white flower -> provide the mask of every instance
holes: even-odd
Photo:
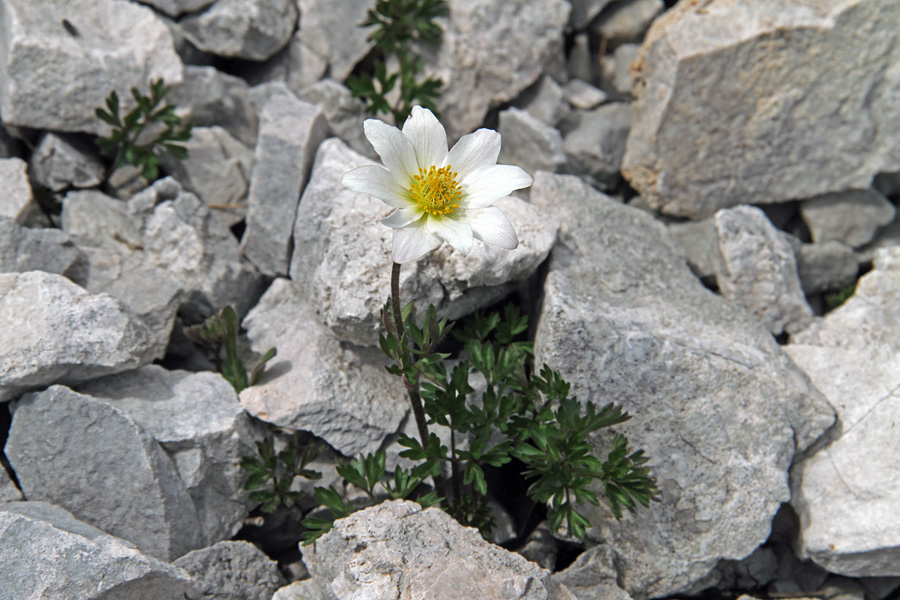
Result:
[[[445,129],[429,110],[416,106],[401,130],[374,119],[365,120],[364,132],[385,166],[363,166],[346,173],[340,182],[349,189],[371,195],[398,209],[381,222],[393,228],[393,260],[398,263],[415,261],[445,241],[467,256],[473,244],[473,238],[508,249],[517,248],[518,240],[515,230],[507,218],[493,203],[515,190],[530,186],[533,180],[525,171],[516,166],[496,164],[501,144],[500,136],[495,130],[481,129],[460,139],[449,152]]]

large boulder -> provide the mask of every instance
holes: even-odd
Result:
[[[638,75],[634,121],[623,164],[623,175],[651,206],[668,214],[695,217],[709,216],[720,208],[743,204],[777,203],[852,188],[867,188],[876,173],[900,170],[900,103],[896,102],[897,72],[900,67],[900,4],[892,0],[829,0],[813,3],[797,0],[713,0],[706,2],[681,2],[653,23],[635,67]]]

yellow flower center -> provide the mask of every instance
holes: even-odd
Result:
[[[440,168],[431,167],[427,170],[420,168],[419,174],[414,176],[410,189],[410,197],[427,213],[434,216],[447,215],[452,213],[459,208],[458,202],[462,195],[461,187],[456,178],[459,173],[451,171],[451,165]]]

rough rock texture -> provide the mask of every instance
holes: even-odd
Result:
[[[640,42],[653,21],[665,8],[664,0],[624,0],[616,3],[598,19],[591,24],[591,34],[605,40],[607,50],[615,48],[625,43]]]
[[[105,168],[98,156],[79,140],[47,132],[41,139],[35,148],[29,162],[29,173],[34,181],[53,191],[59,191],[69,187],[85,188],[99,185],[104,177]]]
[[[56,383],[75,384],[103,375],[132,369],[150,361],[150,332],[141,320],[117,300],[105,294],[92,295],[63,276],[39,271],[0,274],[0,336],[0,401],[10,400],[25,391]]]
[[[802,554],[831,572],[852,576],[900,576],[900,519],[896,510],[896,500],[900,491],[900,472],[896,460],[900,447],[896,433],[900,412],[900,246],[877,251],[873,271],[861,278],[853,297],[802,333],[795,336],[785,350],[835,407],[839,417],[838,425],[829,433],[829,443],[792,468],[792,505],[800,517]]]
[[[695,217],[708,216],[720,208],[743,204],[775,203],[853,188],[867,188],[876,173],[900,169],[900,104],[895,93],[900,75],[900,7],[894,0],[830,0],[812,3],[795,0],[713,0],[706,2],[682,2],[655,21],[646,38],[638,69],[634,123],[623,165],[624,176],[652,206],[670,214]],[[846,77],[827,77],[838,68]]]
[[[332,600],[330,596],[325,593],[314,580],[310,579],[300,581],[296,581],[287,586],[283,587],[276,591],[271,600]]]
[[[540,76],[543,66],[558,49],[569,12],[569,4],[562,0],[509,0],[502,2],[491,0],[450,0],[450,15],[438,56],[432,62],[432,70],[446,85],[436,103],[451,142],[481,126],[488,110],[514,98]]]
[[[524,109],[530,114],[548,125],[555,127],[566,113],[565,94],[561,86],[548,75],[543,75],[537,82],[522,93],[516,101],[516,105]]]
[[[213,67],[186,65],[184,72],[184,79],[181,85],[174,87],[166,97],[169,104],[188,111],[186,118],[195,128],[219,125],[246,146],[253,147],[256,143],[258,122],[256,113],[248,99],[248,84],[242,79],[219,71]]]
[[[42,392],[27,394],[16,403],[5,452],[16,473],[25,496],[31,500],[47,501],[69,510],[77,517],[111,534],[132,542],[145,554],[169,561],[203,545],[200,525],[194,506],[174,463],[146,429],[109,403],[73,391],[63,386],[55,385]]]
[[[329,77],[341,81],[345,80],[355,66],[371,49],[373,43],[367,40],[372,28],[359,28],[360,24],[365,21],[369,10],[375,8],[376,0],[296,0],[302,15],[301,24],[297,37],[300,42],[329,64]]]
[[[190,600],[271,600],[274,592],[286,583],[278,568],[277,563],[269,558],[253,544],[243,541],[222,541],[212,546],[190,552],[173,562],[174,566],[182,568],[197,582],[195,591],[187,593],[186,598]]]
[[[365,111],[365,105],[361,99],[355,98],[347,87],[340,83],[331,79],[324,79],[302,89],[298,94],[301,99],[319,106],[323,111],[328,122],[331,132],[338,137],[358,153],[373,159],[379,159],[370,142],[365,138],[363,126],[364,119],[371,117]]]
[[[531,202],[554,209],[562,220],[560,238],[552,253],[535,343],[536,364],[549,363],[572,383],[572,394],[600,405],[615,401],[635,417],[620,427],[635,447],[646,450],[658,479],[662,501],[619,521],[609,518],[608,509],[589,507],[590,541],[606,543],[615,554],[619,583],[635,598],[660,597],[686,589],[724,558],[737,559],[749,554],[768,537],[772,516],[788,497],[787,471],[794,453],[809,446],[835,420],[832,409],[751,315],[704,288],[688,269],[664,227],[643,211],[616,203],[575,178],[539,173],[531,192]]]
[[[314,52],[302,41],[299,31],[294,34],[286,47],[261,66],[242,74],[253,85],[276,82],[283,82],[296,94],[300,93],[302,89],[320,80],[326,73],[328,66],[327,61]]]
[[[678,246],[693,271],[700,277],[709,277],[715,275],[715,265],[719,254],[718,243],[718,234],[712,217],[704,220],[668,223],[667,228],[669,233]]]
[[[630,600],[631,596],[617,585],[618,574],[614,565],[615,555],[607,546],[594,546],[578,556],[575,562],[565,569],[552,575],[552,580],[563,585],[579,600]]]
[[[588,110],[595,108],[607,100],[607,94],[601,90],[581,79],[572,79],[564,85],[563,90],[565,98],[574,108]]]
[[[851,248],[837,241],[831,241],[823,243],[799,244],[793,248],[797,261],[797,268],[803,290],[806,294],[810,294],[841,289],[855,281],[858,273],[859,267],[856,256]]]
[[[723,209],[716,213],[714,221],[718,237],[718,252],[715,268],[716,279],[722,295],[744,307],[776,336],[785,331],[793,333],[808,325],[812,319],[812,313],[801,288],[796,261],[790,243],[779,233],[760,209],[752,206],[741,206],[731,209]]]
[[[0,5],[0,46],[4,49],[0,63],[0,117],[7,124],[60,131],[81,131],[105,134],[109,127],[95,116],[94,109],[104,105],[104,99],[115,89],[129,110],[133,104],[129,90],[135,86],[146,92],[151,81],[162,77],[168,84],[176,84],[182,80],[182,64],[175,52],[170,32],[149,8],[121,0],[42,0],[39,4],[29,0],[4,0]],[[76,31],[77,36],[64,26],[66,22]]]
[[[243,489],[247,474],[239,465],[242,458],[255,454],[254,442],[261,434],[243,409],[232,386],[218,373],[206,372],[168,371],[156,365],[149,365],[137,370],[95,380],[77,387],[78,392],[106,402],[146,430],[161,446],[175,465],[186,489],[193,501],[202,532],[202,544],[208,545],[233,536],[238,531],[249,511],[248,494]]]
[[[863,189],[827,194],[802,202],[799,208],[803,218],[809,228],[813,242],[838,241],[852,247],[858,248],[872,241],[878,228],[888,224],[894,219],[897,211],[893,204],[886,198],[873,189]]]
[[[308,177],[316,150],[326,135],[328,126],[322,111],[316,106],[298,99],[285,85],[279,93],[272,93],[260,111],[259,139],[256,146],[254,168],[251,176],[246,227],[241,246],[242,253],[264,274],[270,276],[287,276],[291,258],[293,226],[300,197]]]
[[[632,111],[629,103],[611,103],[590,111],[579,111],[576,126],[564,138],[564,148],[570,167],[570,172],[584,176],[586,180],[601,189],[607,189],[620,180],[620,169],[626,141],[632,120]]]
[[[77,519],[64,509],[44,502],[15,502],[0,505],[0,554],[3,558],[3,567],[0,571],[0,586],[4,600],[30,600],[38,597],[44,600],[142,600],[180,600],[193,588],[193,582],[185,571],[145,555],[129,544]]]
[[[339,182],[343,173],[355,167],[372,163],[337,140],[328,140],[320,146],[310,179],[299,206],[294,231],[295,250],[290,271],[291,278],[303,287],[324,321],[340,339],[358,344],[376,346],[381,328],[381,309],[389,291],[391,230],[378,222],[393,210],[378,199],[343,188]],[[414,299],[421,315],[431,302],[439,312],[453,319],[487,306],[505,296],[514,282],[523,280],[534,272],[547,255],[555,239],[557,223],[548,213],[511,196],[497,203],[515,226],[519,239],[519,248],[510,251],[476,241],[468,257],[454,251],[446,244],[419,261],[404,266],[400,277],[401,297]]]
[[[279,426],[312,432],[346,456],[375,452],[383,444],[385,436],[396,432],[408,409],[408,401],[401,381],[384,370],[387,360],[379,349],[353,347],[342,343],[323,325],[310,304],[307,290],[285,279],[277,279],[242,323],[255,351],[263,352],[274,345],[279,355],[269,363],[261,381],[241,392],[241,402],[251,415]]]
[[[498,131],[501,135],[503,143],[498,163],[517,165],[532,174],[539,170],[555,172],[563,170],[567,161],[560,132],[555,128],[544,123],[527,112],[516,108],[510,108],[500,113]]]
[[[294,30],[298,19],[298,10],[296,0],[269,0],[263,3],[252,0],[217,0],[210,8],[201,13],[183,18],[178,24],[187,39],[199,49],[221,56],[257,61],[265,61],[286,45]]]
[[[21,224],[26,217],[32,200],[32,192],[27,173],[27,163],[20,159],[14,157],[12,158],[0,159],[0,219],[11,219]]]
[[[304,561],[327,599],[338,600],[353,598],[395,598],[399,600],[426,598],[433,600],[480,600],[484,599],[545,600],[549,597],[544,584],[550,573],[518,555],[484,541],[476,529],[463,527],[438,508],[423,509],[417,504],[406,501],[390,501],[371,507],[335,522],[335,528],[312,545],[303,547]]]
[[[58,229],[33,229],[19,226],[13,220],[0,220],[0,272],[15,272],[42,271],[61,275],[82,286],[87,279],[87,259],[85,255],[66,234]]]
[[[0,467],[0,504],[8,502],[20,501],[25,500],[21,492],[10,477],[5,468]]]

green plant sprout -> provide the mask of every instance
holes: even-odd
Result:
[[[261,503],[261,510],[266,513],[274,512],[281,504],[289,508],[294,507],[302,496],[302,492],[292,491],[291,487],[296,477],[302,477],[312,480],[321,479],[321,473],[307,468],[309,464],[317,458],[320,448],[315,444],[307,444],[302,453],[298,449],[295,435],[285,449],[275,454],[274,440],[271,436],[256,444],[259,458],[243,458],[240,466],[250,474],[243,488],[251,491],[249,498],[252,502]],[[259,489],[267,486],[271,481],[271,489]]]
[[[414,105],[419,105],[435,111],[435,101],[444,82],[436,78],[429,78],[419,81],[419,76],[424,67],[424,60],[412,48],[415,43],[437,44],[441,41],[442,29],[433,19],[448,14],[449,10],[445,0],[379,0],[360,27],[375,26],[374,30],[367,39],[374,42],[375,61],[374,74],[366,73],[348,78],[347,85],[356,97],[363,98],[367,103],[367,111],[373,115],[379,113],[392,114],[396,123],[403,123]],[[387,97],[397,87],[398,97],[393,107]],[[388,73],[388,65],[392,56],[396,61],[398,70]]]
[[[238,330],[238,318],[232,306],[226,306],[218,313],[210,317],[201,324],[185,328],[184,333],[188,339],[208,349],[212,354],[216,370],[233,386],[237,393],[250,386],[255,385],[264,370],[266,363],[276,355],[276,348],[271,348],[258,360],[249,373],[238,355],[236,345]],[[222,352],[223,348],[225,352],[223,359]]]
[[[113,127],[109,137],[98,136],[97,141],[102,153],[115,156],[105,179],[126,163],[138,167],[146,180],[150,182],[157,180],[161,154],[166,152],[179,159],[187,159],[187,148],[182,144],[191,138],[191,126],[182,124],[181,118],[176,115],[174,106],[160,105],[170,89],[161,78],[151,83],[150,96],[143,96],[136,87],[131,88],[131,93],[136,103],[136,107],[121,117],[119,97],[114,90],[105,100],[107,110],[98,107],[95,111],[97,117]]]

